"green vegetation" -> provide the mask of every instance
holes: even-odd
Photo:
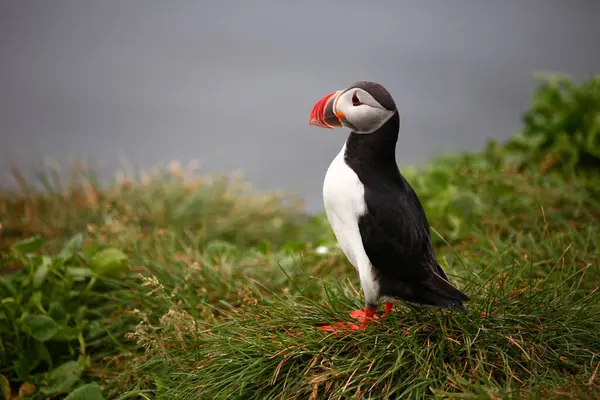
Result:
[[[567,76],[547,76],[538,87],[532,106],[523,116],[524,127],[521,133],[514,138],[508,147],[513,154],[511,161],[524,165],[538,165],[543,170],[549,170],[557,167],[570,172],[575,168],[582,170],[589,168],[597,171],[600,166],[600,75],[592,77],[581,85],[576,85]]]
[[[365,331],[345,334],[320,332],[317,325],[348,319],[348,313],[363,304],[357,275],[340,251],[323,216],[304,216],[299,203],[283,195],[256,196],[239,180],[224,177],[207,180],[189,176],[177,164],[164,173],[102,187],[81,166],[66,185],[50,172],[40,178],[45,190],[36,190],[16,173],[21,190],[0,195],[0,392],[5,398],[132,399],[214,399],[429,398],[593,398],[600,392],[600,171],[598,167],[600,127],[600,80],[597,76],[579,85],[552,77],[540,85],[531,110],[525,114],[523,132],[507,144],[492,143],[480,153],[441,158],[424,167],[402,169],[424,203],[431,225],[439,259],[453,281],[472,298],[468,315],[401,307]]]

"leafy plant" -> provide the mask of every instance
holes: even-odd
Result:
[[[444,159],[440,158],[436,164],[428,168],[409,168],[403,169],[403,173],[418,194],[427,215],[430,223],[436,230],[444,232],[444,239],[451,241],[458,240],[471,225],[485,210],[485,205],[476,187],[468,187],[472,179],[460,175],[460,170],[456,168],[457,163],[465,162],[462,156]],[[434,233],[431,240],[435,243],[442,239]]]
[[[64,244],[63,249],[54,256],[39,254],[45,241],[40,237],[33,237],[12,243],[11,252],[2,257],[2,267],[0,279],[0,365],[3,381],[36,387],[37,396],[52,396],[69,392],[81,384],[84,370],[91,366],[90,350],[97,348],[99,343],[105,342],[113,328],[106,327],[102,316],[114,305],[106,304],[106,294],[124,287],[106,278],[123,272],[128,268],[127,257],[122,251],[113,248],[101,249],[96,246],[83,247],[84,235],[77,234]]]
[[[512,154],[510,160],[522,166],[536,166],[545,171],[557,168],[572,172],[577,169],[593,168],[597,171],[600,167],[600,74],[594,75],[579,85],[575,83],[568,77],[563,75],[547,74],[536,77],[540,82],[535,91],[530,109],[523,114],[523,127],[520,133],[513,137],[506,147]]]
[[[419,195],[432,226],[436,231],[444,233],[444,239],[450,242],[463,240],[479,218],[483,218],[491,212],[490,206],[502,203],[503,198],[524,210],[536,204],[543,196],[542,192],[537,199],[526,193],[531,179],[544,180],[545,184],[557,188],[564,184],[564,178],[577,172],[583,184],[592,192],[597,192],[597,184],[600,174],[600,73],[578,85],[565,76],[557,75],[541,75],[536,78],[541,82],[534,93],[531,107],[523,114],[523,129],[503,146],[490,139],[483,152],[459,154],[447,157],[438,157],[434,162],[419,168],[411,167],[402,168],[403,173]],[[532,172],[525,181],[521,172],[526,169]],[[436,233],[431,236],[434,243],[441,240]],[[545,174],[558,173],[552,176],[542,176],[535,173],[539,171]],[[523,196],[515,196],[519,192],[525,192]],[[513,196],[510,200],[505,196]]]

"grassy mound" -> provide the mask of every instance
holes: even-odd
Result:
[[[504,146],[492,143],[483,152],[441,158],[419,169],[402,169],[424,203],[429,218],[439,260],[454,282],[472,298],[468,315],[432,310],[418,312],[402,307],[366,331],[340,335],[320,332],[316,325],[348,318],[348,312],[363,304],[358,277],[339,249],[323,216],[306,217],[293,199],[278,195],[257,197],[236,179],[223,178],[207,180],[190,177],[179,167],[136,183],[126,181],[102,189],[87,173],[80,171],[65,188],[44,179],[46,190],[38,191],[21,179],[22,192],[0,195],[0,392],[7,398],[47,398],[231,399],[412,398],[590,398],[600,391],[600,292],[600,172],[593,161],[595,152],[574,144],[581,157],[573,163],[572,153],[550,144],[541,152],[523,152],[530,109],[523,133]],[[594,135],[591,113],[600,113],[580,91],[598,96],[594,78],[580,85],[541,84],[534,100],[554,106],[559,100],[577,110],[585,105],[587,113],[569,113],[570,126],[583,126]],[[546,143],[551,143],[556,131],[546,129]],[[537,120],[535,138],[544,131]]]

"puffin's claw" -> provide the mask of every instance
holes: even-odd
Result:
[[[320,330],[325,331],[334,331],[355,330],[353,331],[364,330],[368,326],[369,322],[383,318],[385,318],[391,311],[392,307],[392,303],[385,303],[385,313],[382,313],[380,316],[375,314],[375,309],[368,308],[366,309],[359,309],[354,311],[349,314],[351,318],[361,323],[360,325],[349,322],[337,322],[333,324],[319,327]]]
[[[318,328],[319,330],[324,331],[339,332],[351,330],[353,331],[362,330],[366,327],[366,324],[361,324],[359,327],[359,325],[348,322],[336,322],[331,325],[322,326]]]
[[[380,317],[375,314],[375,310],[373,309],[368,309],[362,310],[361,308],[350,313],[350,317],[360,322],[366,322],[370,319],[379,319]]]
[[[391,303],[385,303],[385,314],[389,315],[391,313],[393,306],[393,304]]]

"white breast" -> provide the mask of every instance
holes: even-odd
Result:
[[[346,146],[344,145],[329,167],[324,180],[323,191],[324,204],[327,216],[333,231],[344,253],[354,267],[358,270],[366,302],[370,304],[376,304],[378,298],[379,286],[374,279],[371,263],[364,249],[358,225],[358,220],[367,210],[364,198],[364,186],[354,171],[345,163],[344,158]]]

